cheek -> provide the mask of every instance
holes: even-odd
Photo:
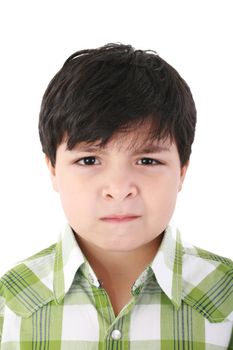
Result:
[[[77,216],[79,212],[83,217],[83,212],[86,207],[86,202],[88,197],[88,193],[86,188],[87,187],[82,185],[71,177],[63,177],[59,179],[59,191],[61,203],[66,216],[69,219]]]
[[[173,173],[175,174],[167,174],[169,175],[163,177],[158,180],[151,183],[149,187],[147,187],[146,191],[148,200],[147,201],[151,207],[152,212],[156,207],[157,211],[158,212],[163,213],[169,212],[174,210],[175,205],[178,192],[178,187],[179,185],[178,178],[177,174]]]

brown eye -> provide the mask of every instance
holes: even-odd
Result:
[[[82,166],[86,166],[95,165],[96,157],[92,156],[88,156],[90,157],[84,157],[76,161],[75,163],[80,165]]]
[[[142,161],[142,165],[147,165],[152,166],[161,165],[162,163],[155,159],[149,158],[143,158],[139,161]]]

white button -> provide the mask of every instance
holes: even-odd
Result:
[[[121,333],[119,330],[113,330],[111,334],[112,339],[117,340],[119,340],[120,339],[122,334]]]

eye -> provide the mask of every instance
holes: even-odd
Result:
[[[84,157],[76,161],[75,160],[75,164],[78,164],[82,166],[88,166],[95,165],[96,157],[92,156],[87,156],[89,157]]]
[[[79,160],[75,161],[75,164],[77,164],[81,166],[90,166],[97,165],[100,163],[96,163],[97,158],[94,156],[87,156],[89,157],[85,157],[78,159]],[[162,165],[163,164],[159,161],[155,159],[151,158],[141,158],[139,161],[142,163],[139,165],[154,166]]]
[[[143,158],[139,160],[142,161],[142,165],[154,166],[161,165],[163,164],[159,161],[155,159],[149,158]]]

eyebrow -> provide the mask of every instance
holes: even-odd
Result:
[[[169,152],[171,147],[158,145],[154,144],[156,145],[150,145],[144,146],[141,148],[137,149],[132,152],[132,155],[146,154],[155,153]],[[91,153],[94,152],[98,152],[102,154],[104,154],[109,153],[103,148],[101,148],[97,146],[90,146],[86,145],[86,146],[77,147],[75,150],[79,152],[87,152]]]

